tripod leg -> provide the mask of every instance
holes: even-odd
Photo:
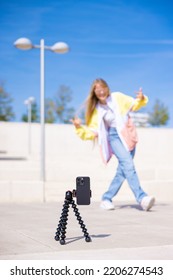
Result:
[[[71,202],[73,210],[78,221],[81,227],[85,237],[85,241],[87,242],[91,242],[91,237],[90,237],[88,232],[87,231],[86,227],[81,217],[78,209],[73,199],[72,202]]]
[[[63,245],[65,244],[66,232],[67,222],[68,218],[69,206],[69,201],[65,200],[64,203],[61,216],[60,219],[57,229],[56,233],[55,238],[56,241],[60,241],[60,244]]]

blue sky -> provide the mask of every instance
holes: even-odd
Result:
[[[76,110],[82,104],[87,95],[93,80],[98,77],[104,78],[108,83],[112,91],[120,91],[133,96],[139,87],[143,88],[144,93],[148,95],[150,101],[145,110],[150,111],[156,99],[160,99],[169,109],[170,115],[169,127],[173,127],[173,9],[173,4],[171,0],[160,1],[150,0],[118,0],[82,0],[32,0],[28,1],[22,0],[2,0],[0,4],[0,63],[1,67],[0,80],[4,82],[6,91],[10,93],[14,100],[13,106],[16,116],[15,121],[20,121],[22,114],[27,112],[23,101],[30,96],[34,96],[39,106],[40,100],[40,55],[39,50],[22,51],[14,48],[13,44],[15,40],[21,37],[27,37],[35,44],[39,44],[41,39],[45,39],[45,44],[50,46],[59,41],[65,41],[70,47],[70,52],[62,55],[46,51],[45,56],[45,97],[50,99],[54,97],[60,85],[65,85],[70,87],[73,93],[73,100],[71,104]]]

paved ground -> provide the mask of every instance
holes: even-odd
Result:
[[[88,231],[92,239],[92,242],[86,242],[79,224],[71,207],[70,206],[69,212],[66,237],[66,244],[62,245],[57,241],[54,240],[55,232],[61,215],[63,204],[63,200],[62,203],[46,203],[10,204],[5,203],[0,205],[0,259],[3,260],[51,260],[60,259],[58,260],[93,259],[97,260],[116,259],[122,260],[125,259],[136,259],[173,260],[173,204],[169,203],[157,202],[154,208],[149,212],[142,211],[139,206],[130,202],[116,202],[116,209],[112,211],[105,211],[99,208],[99,202],[93,202],[88,206],[77,206]]]

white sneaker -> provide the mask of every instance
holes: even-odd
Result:
[[[151,196],[146,196],[142,199],[141,204],[141,206],[144,211],[149,211],[154,204],[155,202],[155,198]]]
[[[115,209],[113,203],[111,201],[107,200],[103,200],[100,205],[101,208],[107,210],[111,210]]]

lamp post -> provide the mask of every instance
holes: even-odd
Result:
[[[35,99],[34,97],[30,97],[24,101],[24,103],[27,107],[28,115],[28,152],[30,156],[31,153],[31,129],[32,113],[32,104],[34,103]]]
[[[53,52],[62,54],[68,52],[69,48],[67,44],[63,42],[60,42],[56,43],[52,46],[46,46],[44,43],[44,39],[40,39],[40,45],[33,45],[31,41],[27,38],[19,38],[14,42],[14,46],[19,49],[24,50],[36,49],[40,49],[40,114],[41,134],[41,153],[40,164],[41,162],[40,171],[40,179],[45,182],[45,106],[44,87],[45,89],[44,82],[45,82],[44,75],[44,50],[49,50]]]

